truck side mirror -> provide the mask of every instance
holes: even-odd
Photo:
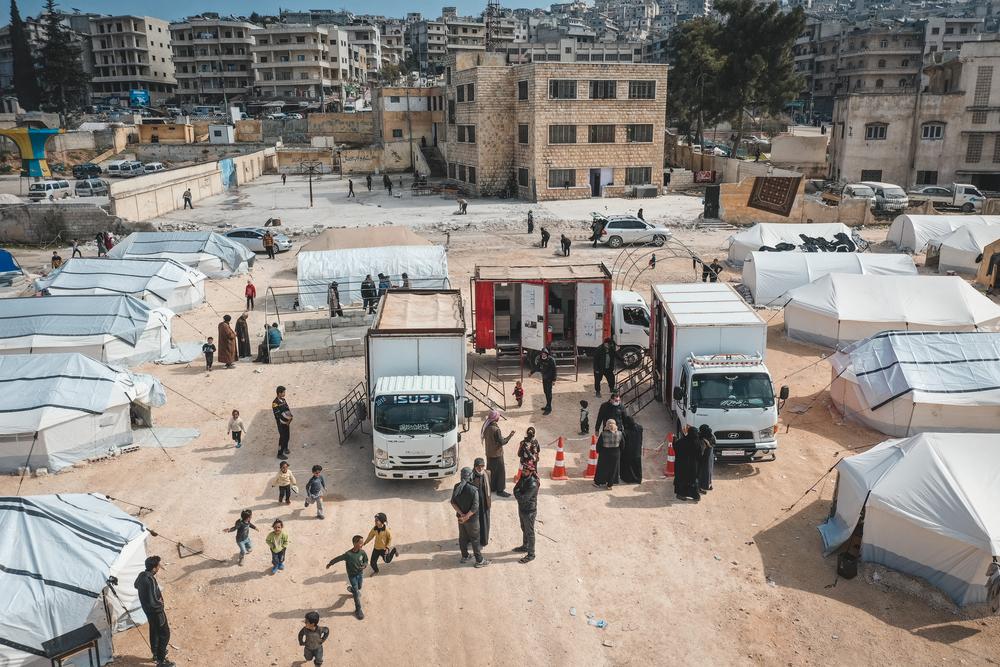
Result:
[[[673,396],[674,400],[679,401],[683,400],[683,392],[681,387],[673,387]]]
[[[474,404],[472,400],[467,398],[464,403],[464,418],[468,419],[472,418],[474,413]]]
[[[779,392],[779,396],[780,400],[784,401],[788,399],[790,392],[789,388],[786,384],[780,388]]]

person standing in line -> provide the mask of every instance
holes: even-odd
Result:
[[[589,404],[587,400],[580,400],[580,434],[585,435],[589,434]]]
[[[256,288],[253,282],[248,278],[245,288],[246,306],[246,310],[250,311],[254,310],[254,302],[256,295]]]
[[[282,173],[281,175],[281,179],[282,185],[286,185],[287,175],[286,173]]]
[[[539,355],[537,365],[529,372],[529,376],[536,372],[540,372],[546,403],[542,410],[542,415],[547,415],[551,413],[552,409],[552,391],[553,385],[556,379],[557,371],[556,366],[547,349],[542,349]]]
[[[620,478],[624,483],[638,484],[642,482],[643,427],[631,416],[625,416],[620,430],[622,434],[620,465]]]
[[[284,566],[287,548],[290,543],[289,535],[283,530],[283,523],[279,518],[272,523],[272,531],[266,536],[265,540],[271,552],[272,560],[272,565],[271,574],[273,575],[280,570],[284,570]]]
[[[339,293],[339,286],[337,282],[333,280],[328,289],[328,303],[330,311],[330,317],[338,316],[343,317],[344,313],[341,305]]]
[[[137,592],[140,605],[147,618],[149,629],[149,641],[156,667],[175,667],[175,663],[167,659],[170,636],[170,631],[163,598],[156,578],[161,566],[161,557],[154,555],[146,558],[144,562],[145,570],[138,575],[134,583]]]
[[[316,515],[318,519],[325,519],[324,508],[324,495],[326,491],[325,480],[322,474],[323,467],[317,464],[312,466],[311,470],[312,474],[305,486],[306,497],[305,502],[306,509],[312,504],[316,503]]]
[[[353,197],[357,198],[354,191],[354,187],[353,180],[349,179],[348,183],[349,187],[349,191],[347,196],[348,198]]]
[[[607,421],[612,419],[619,423],[623,423],[626,415],[624,406],[622,405],[620,393],[616,390],[611,393],[610,399],[600,406],[595,426],[595,435],[599,435],[603,431]]]
[[[381,512],[376,514],[374,518],[375,522],[374,526],[370,531],[362,546],[366,545],[374,539],[374,544],[370,559],[370,565],[373,571],[373,575],[377,575],[380,571],[377,565],[378,559],[381,557],[387,565],[391,563],[394,557],[398,555],[398,551],[392,541],[392,536],[387,524],[387,515]]]
[[[319,626],[320,616],[317,611],[309,611],[304,618],[304,625],[298,634],[298,645],[303,648],[303,657],[306,662],[312,660],[315,667],[322,666],[324,660],[323,645],[330,635],[329,627]]]
[[[237,339],[237,351],[239,359],[247,358],[252,355],[252,349],[249,336],[248,313],[244,312],[237,320],[235,327],[235,332]]]
[[[263,245],[265,251],[270,259],[275,259],[274,238],[270,231],[266,231],[262,240]]]
[[[276,423],[279,436],[277,458],[284,460],[288,458],[290,434],[290,427],[293,417],[289,406],[285,397],[286,393],[286,389],[283,385],[276,388],[276,396],[272,403],[272,410]]]
[[[541,243],[540,248],[546,248],[551,235],[549,231],[544,227],[540,227],[540,231]]]
[[[540,482],[537,472],[537,466],[539,459],[540,447],[534,436],[534,429],[529,427],[518,449],[518,455],[520,463],[520,473],[518,481],[514,488],[514,495],[518,505],[518,511],[519,521],[522,533],[522,545],[512,551],[525,554],[518,562],[525,565],[535,559],[535,523],[537,516],[537,497],[540,486]]]
[[[352,538],[352,548],[339,556],[329,561],[326,567],[327,569],[339,562],[345,562],[349,584],[348,590],[353,595],[355,607],[355,615],[358,620],[364,619],[361,603],[361,593],[365,567],[368,563],[368,556],[363,550],[363,537],[355,534]]]
[[[596,349],[593,356],[593,367],[595,391],[595,398],[601,398],[601,384],[602,378],[605,379],[610,390],[614,392],[616,384],[615,379],[615,374],[616,352],[614,343],[609,336]]]
[[[190,188],[187,188],[182,195],[183,199],[183,209],[193,208],[192,198],[192,194]]]
[[[236,334],[230,324],[232,318],[228,314],[223,317],[223,321],[218,326],[219,343],[218,346],[218,358],[219,362],[224,364],[226,368],[232,368],[238,356],[238,350]]]
[[[637,216],[639,219],[644,221],[643,208],[640,207],[637,212]]]
[[[533,212],[529,209],[527,220],[527,232],[529,235],[533,233],[534,227]]]
[[[213,337],[208,337],[207,342],[203,344],[202,349],[205,359],[207,371],[211,372],[213,364],[216,348]]]
[[[503,455],[503,448],[515,434],[513,430],[504,438],[499,423],[501,414],[496,410],[491,410],[484,422],[481,431],[481,436],[484,446],[489,469],[491,473],[491,489],[502,497],[509,497],[510,493],[505,491],[505,467]]]
[[[257,531],[259,530],[252,522],[252,509],[244,509],[241,513],[240,518],[236,520],[233,526],[227,529],[223,529],[222,533],[236,533],[235,538],[239,550],[238,559],[238,565],[242,566],[244,561],[245,555],[252,551],[252,545],[250,537],[250,529]]]
[[[480,525],[480,545],[484,547],[488,546],[490,527],[491,493],[489,473],[486,467],[486,460],[480,457],[475,459],[473,469],[473,474],[471,482],[477,489],[481,500],[478,513]]]
[[[83,256],[79,243],[78,239],[73,239],[72,244],[72,251],[71,258],[74,258],[78,256],[82,258]]]
[[[407,272],[403,272],[401,275],[401,288],[405,290],[411,289],[411,284],[410,279]]]
[[[490,563],[483,557],[480,538],[479,506],[482,501],[478,489],[472,484],[473,468],[465,467],[460,470],[460,482],[454,486],[450,502],[456,513],[459,532],[459,543],[461,554],[461,563],[466,563],[470,560],[469,551],[470,545],[474,555],[476,568],[484,567]]]
[[[367,274],[361,285],[360,290],[363,303],[363,307],[367,313],[372,314],[375,312],[375,306],[377,302],[377,292],[375,283],[370,274]]]
[[[716,443],[716,439],[710,426],[706,424],[702,424],[699,428],[699,437],[702,445],[701,452],[699,459],[699,491],[704,494],[713,489],[714,463],[714,450]]]
[[[369,175],[366,175],[366,181],[367,189],[370,193],[372,190],[372,178],[371,174],[367,174]]]
[[[687,426],[684,435],[675,442],[675,469],[674,488],[676,496],[679,500],[692,500],[696,501],[700,500],[698,463],[701,455],[702,444],[697,430],[692,426]]]
[[[234,409],[231,414],[231,418],[229,421],[227,428],[235,445],[235,448],[242,448],[242,439],[246,436],[247,430],[243,421],[240,417],[240,413],[238,409]]]
[[[377,292],[377,296],[380,301],[391,287],[391,282],[388,276],[380,273],[378,275],[379,278]]]
[[[107,252],[107,249],[105,245],[103,233],[99,232],[95,236],[95,243],[97,251],[97,257],[106,256]]]
[[[289,469],[289,465],[287,461],[282,461],[279,466],[279,471],[271,485],[272,488],[277,486],[279,491],[278,503],[290,504],[290,499],[293,489],[297,492],[297,481],[294,475]]]
[[[622,434],[618,429],[616,419],[608,419],[605,425],[605,429],[601,434],[597,445],[598,455],[595,477],[593,483],[596,487],[606,486],[609,490],[620,481],[620,461],[622,438]]]

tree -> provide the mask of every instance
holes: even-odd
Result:
[[[72,33],[62,22],[62,18],[57,9],[55,0],[46,0],[44,18],[44,36],[40,51],[40,59],[45,65],[39,72],[42,90],[48,104],[63,116],[71,109],[77,108],[83,104],[86,98],[89,77],[84,70],[81,55],[81,49],[74,39]]]
[[[672,32],[670,55],[673,63],[668,88],[670,106],[678,118],[680,130],[689,136],[694,128],[694,137],[699,144],[704,145],[703,130],[705,126],[718,121],[722,115],[724,106],[721,101],[720,73],[725,63],[725,54],[719,49],[722,26],[716,19],[705,17],[699,17],[683,23]]]
[[[390,85],[397,83],[401,76],[401,71],[399,66],[394,63],[387,63],[382,65],[381,69],[379,71],[379,79],[383,84]]]
[[[26,31],[15,0],[11,0],[10,12],[11,18],[9,34],[10,34],[13,64],[13,84],[15,93],[21,106],[29,111],[38,109],[41,97],[37,81],[37,74],[34,61],[28,41]]]

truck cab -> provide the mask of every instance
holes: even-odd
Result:
[[[689,355],[682,366],[679,381],[673,392],[672,409],[677,418],[678,436],[690,426],[696,429],[702,424],[710,424],[716,436],[715,458],[719,460],[741,459],[746,460],[765,455],[776,456],[777,440],[778,401],[788,397],[788,388],[783,386],[776,401],[769,372],[761,356],[750,354],[720,354],[703,356]]]
[[[617,349],[617,356],[625,368],[633,368],[638,366],[649,344],[650,319],[649,308],[644,299],[637,292],[626,290],[613,290],[612,295],[612,337]]]

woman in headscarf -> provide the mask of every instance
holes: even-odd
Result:
[[[330,312],[330,317],[339,316],[344,316],[343,310],[341,305],[339,293],[339,286],[337,282],[333,280],[328,289],[328,301]]]
[[[244,312],[237,320],[235,327],[235,331],[238,345],[238,355],[240,359],[252,356],[252,351],[249,334],[248,323],[248,313]]]
[[[716,442],[714,434],[710,426],[706,424],[702,424],[699,428],[699,437],[702,442],[702,446],[701,455],[699,461],[699,489],[702,494],[713,489],[714,457],[714,449]]]
[[[485,449],[485,454],[487,461],[487,467],[490,471],[490,485],[493,491],[503,498],[511,496],[505,489],[505,470],[503,454],[503,448],[515,434],[512,430],[505,438],[499,426],[500,414],[498,410],[492,410],[487,417],[481,430],[481,436]]]
[[[605,429],[601,434],[597,445],[598,459],[594,481],[594,486],[605,486],[610,490],[619,480],[619,471],[621,451],[622,434],[618,429],[616,420],[608,419],[605,424]]]
[[[225,364],[225,368],[232,368],[234,363],[237,359],[237,338],[235,333],[230,324],[231,320],[231,316],[227,314],[223,318],[223,322],[219,323],[218,328],[218,362]]]
[[[620,472],[621,480],[626,483],[638,484],[642,482],[642,448],[643,428],[630,416],[624,416],[623,421]]]
[[[698,464],[701,454],[702,444],[697,430],[692,426],[688,426],[686,432],[675,444],[675,469],[674,488],[677,498],[681,500],[700,500]]]

